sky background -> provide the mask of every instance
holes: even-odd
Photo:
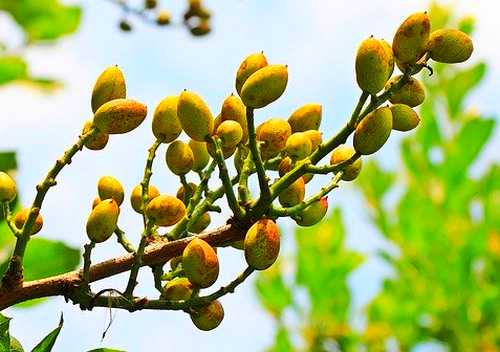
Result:
[[[128,96],[146,103],[150,112],[148,119],[136,130],[126,135],[113,136],[104,152],[80,152],[71,165],[60,174],[58,186],[47,195],[43,213],[45,221],[43,235],[80,247],[87,241],[84,228],[99,177],[110,174],[118,178],[128,192],[141,180],[147,148],[153,141],[150,125],[155,106],[165,96],[174,95],[187,88],[201,94],[216,115],[224,98],[234,91],[235,73],[242,59],[248,54],[263,50],[270,62],[288,64],[289,80],[286,92],[279,101],[256,113],[257,123],[271,117],[287,117],[296,108],[311,101],[323,104],[322,132],[329,138],[346,121],[360,93],[354,77],[354,56],[359,42],[371,34],[391,41],[395,29],[410,13],[426,10],[427,1],[373,1],[235,0],[207,0],[206,4],[214,13],[212,35],[195,39],[182,28],[159,28],[134,21],[135,30],[127,35],[116,28],[121,11],[104,0],[83,1],[83,18],[80,30],[55,46],[33,48],[26,52],[34,74],[57,77],[64,81],[64,89],[49,95],[18,86],[9,86],[0,90],[1,119],[0,130],[0,150],[12,149],[18,152],[19,165],[18,182],[23,204],[28,205],[34,197],[34,185],[43,177],[56,158],[75,140],[85,120],[91,118],[90,95],[95,79],[106,66],[118,64],[126,75]],[[236,293],[222,298],[226,316],[220,327],[208,333],[195,329],[187,315],[176,312],[117,312],[113,324],[102,345],[133,351],[191,351],[200,348],[207,351],[254,351],[263,350],[273,342],[274,322],[260,307],[254,294],[252,279],[240,286]],[[54,351],[83,351],[101,346],[101,335],[108,321],[108,312],[100,308],[86,313],[56,297],[47,303],[30,310],[9,309],[6,314],[13,317],[10,330],[28,349],[57,324],[60,312],[64,312],[65,324]],[[370,224],[362,202],[350,185],[343,185],[329,200],[331,206],[342,206],[349,231],[348,246],[367,254],[368,260],[349,280],[353,289],[355,320],[360,325],[363,304],[376,293],[382,277],[391,272],[372,256],[379,247],[387,246]],[[470,99],[470,105],[478,108],[486,115],[496,115],[500,110],[498,100],[500,64],[500,48],[497,35],[499,2],[486,0],[454,1],[459,14],[473,14],[478,20],[472,63],[484,58],[489,63],[489,74],[483,85]],[[215,287],[230,280],[246,266],[240,251],[222,248],[220,257],[222,271]],[[163,146],[155,164],[152,182],[164,193],[175,194],[179,182],[165,167]],[[142,219],[124,202],[119,223],[136,244]],[[398,163],[398,137],[394,136],[377,155],[383,164],[389,166]],[[93,251],[94,261],[121,254],[121,248],[112,240]],[[20,40],[20,35],[7,17],[0,15],[0,39]],[[143,269],[137,294],[153,294],[150,271]],[[121,276],[93,285],[95,289],[113,286],[124,287],[127,276]],[[283,220],[284,253],[292,249],[291,224]],[[177,20],[184,9],[184,1],[163,1]],[[493,159],[499,147],[497,131],[496,141],[486,150],[478,167]],[[222,224],[229,213],[225,211],[221,216],[213,217],[212,225]]]

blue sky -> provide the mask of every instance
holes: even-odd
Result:
[[[214,0],[205,2],[214,11],[213,34],[205,38],[193,38],[183,29],[158,29],[136,22],[136,30],[129,34],[120,33],[116,27],[120,12],[104,0],[83,1],[84,15],[81,31],[53,47],[39,47],[27,51],[34,73],[59,77],[66,83],[64,89],[50,96],[21,87],[11,86],[0,91],[0,104],[4,123],[0,124],[0,149],[18,150],[20,166],[18,177],[23,202],[28,205],[34,195],[34,186],[61,152],[74,141],[86,119],[91,117],[90,93],[96,77],[106,66],[118,64],[126,75],[129,97],[145,102],[151,111],[164,96],[176,94],[185,88],[195,91],[205,98],[214,113],[218,113],[223,99],[233,91],[235,72],[241,60],[250,53],[263,50],[270,62],[288,64],[290,81],[282,99],[256,114],[258,123],[270,117],[286,117],[298,106],[310,102],[323,103],[323,133],[329,137],[344,123],[359,95],[353,72],[353,60],[358,43],[371,34],[391,40],[394,30],[409,13],[426,9],[427,1],[399,1],[373,0],[369,2],[282,0],[270,1],[254,0]],[[262,350],[272,342],[274,329],[272,321],[260,307],[254,296],[252,282],[247,282],[233,295],[226,296],[222,301],[226,312],[225,319],[219,328],[209,334],[196,330],[185,314],[173,312],[141,312],[133,314],[119,311],[103,345],[134,351],[158,350],[189,351],[203,347],[204,351],[246,351]],[[140,180],[147,148],[153,140],[149,118],[138,130],[126,135],[113,137],[104,152],[82,152],[61,175],[59,185],[48,194],[44,207],[44,236],[63,240],[75,246],[82,246],[86,239],[84,228],[99,176],[110,174],[118,178],[129,192]],[[66,322],[55,351],[83,351],[100,345],[101,334],[107,322],[107,311],[81,312],[77,307],[65,304],[62,297],[31,310],[9,310],[8,314],[15,318],[12,324],[13,333],[28,347],[32,347],[41,336],[57,324],[59,312],[64,312]],[[472,62],[484,58],[490,65],[490,72],[485,84],[471,97],[470,104],[488,115],[498,114],[498,96],[490,92],[499,92],[500,54],[497,35],[497,18],[500,7],[495,1],[456,1],[458,13],[475,15],[479,21]],[[343,207],[349,234],[348,242],[351,247],[368,254],[385,245],[370,225],[362,203],[350,185],[336,191],[331,204]],[[376,292],[381,277],[389,271],[375,260],[371,259],[351,279],[356,311],[360,312],[363,303]],[[221,275],[217,285],[228,281],[245,266],[242,256],[236,250],[222,249],[221,254]],[[154,168],[153,182],[164,193],[175,193],[179,183],[166,169],[162,150]],[[142,220],[126,205],[122,210],[120,224],[136,242]],[[397,163],[398,137],[391,139],[378,156],[385,165]],[[95,250],[95,261],[120,254],[120,248],[111,241]],[[0,20],[1,37],[15,38],[19,35],[3,16]],[[149,270],[144,269],[139,294],[152,293]],[[121,276],[95,285],[96,289],[113,285],[122,286],[127,276]],[[183,1],[166,1],[177,19],[185,6]],[[499,146],[498,138],[483,155],[483,161],[494,158]],[[285,250],[292,248],[289,223],[283,222]],[[212,224],[222,224],[229,212],[225,211]]]

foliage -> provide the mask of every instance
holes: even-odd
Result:
[[[498,267],[500,260],[499,164],[486,162],[487,168],[478,172],[477,166],[485,163],[479,161],[493,134],[496,123],[495,119],[482,116],[476,110],[466,109],[467,99],[485,76],[486,65],[480,62],[471,66],[456,68],[437,63],[433,66],[435,75],[424,79],[428,97],[420,109],[421,124],[413,135],[402,140],[401,147],[402,164],[393,170],[384,170],[374,159],[365,164],[356,184],[361,191],[375,225],[379,232],[396,247],[396,251],[380,251],[379,256],[393,269],[394,274],[384,280],[382,289],[366,308],[367,321],[363,331],[352,331],[347,317],[342,317],[346,327],[344,334],[333,336],[321,336],[314,345],[305,333],[306,350],[324,351],[332,340],[343,351],[364,348],[369,351],[385,351],[390,338],[397,343],[400,351],[408,351],[423,343],[437,341],[449,346],[452,351],[495,351],[500,343],[500,297]],[[307,281],[318,280],[321,289],[317,294],[324,300],[342,302],[347,312],[350,294],[340,287],[334,291],[324,288],[332,278],[325,278],[324,263],[335,263],[340,266],[350,263],[346,257],[332,250],[320,257],[318,250],[306,250],[302,244],[305,238],[318,246],[318,237],[326,236],[320,226],[307,235],[301,227],[296,230],[297,253],[294,259],[296,277],[300,277],[300,273],[307,272]],[[275,316],[284,309],[277,296],[288,297],[301,293],[297,286],[291,284],[278,289],[274,281],[266,280],[267,272],[258,277],[256,287],[263,306]],[[451,9],[433,4],[430,13],[433,28],[457,25],[469,34],[474,28],[472,18],[466,17],[458,22],[453,18]],[[274,351],[290,351],[299,349],[290,337],[297,332],[283,322],[279,314]],[[307,299],[311,302],[308,311],[328,312],[321,319],[321,324],[327,325],[329,321],[338,319],[338,312],[328,311],[308,286]],[[299,320],[304,323],[300,331],[321,331],[312,320]],[[331,275],[340,277],[345,287],[349,272],[335,268]],[[283,277],[287,271],[276,265],[274,277]],[[310,255],[315,258],[304,267],[303,255]],[[267,298],[274,291],[273,302]],[[329,236],[336,236],[333,229]],[[291,302],[285,307],[293,307]]]

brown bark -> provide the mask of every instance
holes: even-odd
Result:
[[[71,296],[71,292],[77,288],[81,282],[81,270],[77,270],[45,279],[25,282],[16,287],[4,288],[0,289],[0,311],[18,303],[37,298],[55,296],[62,296],[67,297]],[[147,266],[161,264],[166,262],[172,258],[180,255],[192,237],[169,242],[165,241],[157,241],[152,243],[146,247],[143,259],[143,266]],[[98,281],[130,270],[134,261],[134,254],[127,254],[91,266],[90,271],[90,282]],[[197,236],[206,241],[213,246],[225,246],[232,242],[243,239],[249,225],[237,224],[228,224],[209,232]]]

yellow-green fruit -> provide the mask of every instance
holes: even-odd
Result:
[[[219,263],[216,252],[214,250],[208,243],[203,240],[195,237],[184,249],[182,263],[184,271],[186,276],[192,283],[201,288],[206,288],[211,286],[217,279],[219,272]]]
[[[16,185],[14,181],[7,173],[0,171],[0,203],[5,202],[9,202],[13,201],[16,197],[17,192],[16,187]]]
[[[115,99],[122,99],[126,98],[126,87],[125,78],[121,70],[116,66],[111,66],[103,71],[95,82],[92,94],[91,101],[92,110],[94,113],[104,104]]]
[[[199,142],[194,140],[190,140],[188,144],[191,149],[193,153],[193,158],[194,156],[192,170],[198,172],[204,169],[207,165],[210,159],[210,156],[208,152],[206,142]]]
[[[194,311],[189,314],[193,323],[197,328],[203,331],[209,331],[214,329],[219,326],[222,321],[224,317],[224,311],[222,306],[219,301],[215,300],[204,306],[194,308]]]
[[[118,205],[122,204],[124,197],[124,190],[120,182],[115,178],[111,176],[104,176],[99,179],[98,184],[98,193],[101,200],[105,200],[111,198],[115,200]]]
[[[416,79],[412,77],[411,79],[398,90],[394,92],[392,92],[389,98],[389,101],[394,104],[399,104],[397,103],[405,104],[411,107],[415,107],[423,103],[425,99],[425,90],[422,84]],[[392,85],[397,83],[402,76],[394,76],[387,84],[386,89],[389,89]]]
[[[216,131],[216,135],[220,138],[222,148],[226,148],[228,149],[234,147],[238,145],[242,139],[243,135],[243,130],[241,126],[238,122],[231,120],[226,120],[221,123],[218,127]]]
[[[383,89],[388,79],[388,74],[390,70],[390,59],[387,54],[387,50],[381,41],[371,37],[361,43],[357,51],[355,65],[357,83],[362,90],[371,94],[375,94]]]
[[[303,133],[310,139],[312,146],[312,152],[314,152],[322,142],[322,133],[316,130],[308,130],[304,132]]]
[[[373,154],[381,148],[389,138],[392,128],[392,114],[390,108],[386,107],[381,107],[370,113],[358,124],[354,133],[353,141],[353,145],[356,152],[362,155],[366,155]]]
[[[267,148],[271,152],[279,152],[285,149],[287,139],[291,136],[291,128],[288,122],[285,120],[277,118],[273,118],[265,122],[258,126],[256,133],[256,137],[258,141],[264,142],[262,146],[265,150]]]
[[[262,160],[266,161],[267,160],[271,159],[278,156],[280,154],[280,150],[276,150],[270,147],[270,145],[262,144],[260,147],[260,152]]]
[[[408,131],[414,129],[420,123],[420,119],[417,113],[411,108],[407,105],[403,104],[395,104],[390,107],[393,121],[392,126],[393,130],[404,131]]]
[[[393,51],[391,45],[388,43],[383,39],[379,40],[381,42],[385,52],[388,63],[388,70],[387,79],[389,79],[392,75],[393,74],[395,65],[395,61]]]
[[[438,62],[447,63],[459,63],[468,60],[472,54],[473,50],[473,44],[471,38],[465,33],[459,30],[453,29],[442,29],[434,31],[430,35],[427,48],[431,59]]]
[[[328,209],[328,205],[327,198],[323,197],[322,199],[313,203],[307,207],[302,211],[298,217],[294,217],[294,219],[298,225],[305,227],[312,226],[316,224],[324,218]]]
[[[241,97],[245,106],[253,108],[260,108],[264,107],[278,99],[285,91],[288,79],[287,67],[283,65],[268,65],[253,73],[245,82],[241,90]]]
[[[179,175],[183,175],[187,173],[192,169],[194,162],[194,154],[189,145],[179,140],[176,140],[169,145],[166,154],[166,162],[168,167],[174,174]]]
[[[279,200],[280,204],[284,207],[291,207],[298,204],[304,200],[305,192],[305,180],[301,177],[295,181],[287,188],[279,194]]]
[[[250,55],[243,60],[238,69],[236,76],[236,80],[235,87],[239,95],[241,95],[241,90],[244,84],[248,77],[249,77],[255,72],[264,67],[268,65],[267,59],[262,52],[258,52],[260,53],[255,53]]]
[[[333,166],[340,164],[340,163],[350,159],[355,153],[355,149],[353,147],[342,144],[337,147],[333,151],[331,155],[330,164]],[[344,167],[343,172],[342,180],[347,181],[351,181],[355,179],[359,174],[361,170],[362,166],[362,162],[360,158],[348,165]]]
[[[135,186],[131,194],[130,198],[130,202],[133,209],[138,213],[142,214],[142,186],[140,185],[136,185],[138,186]],[[148,202],[160,195],[159,190],[153,185],[149,185],[148,192]]]
[[[175,278],[167,283],[164,287],[164,295],[163,295],[165,299],[178,301],[181,300],[187,300],[192,296],[194,286],[188,279],[183,277],[178,277],[180,278]]]
[[[165,143],[169,143],[175,140],[179,136],[182,131],[181,124],[177,112],[178,96],[167,96],[157,106],[153,116],[152,127],[152,131],[155,137]]]
[[[243,143],[246,143],[248,136],[248,129],[246,115],[246,108],[240,98],[232,94],[224,100],[222,107],[220,116],[222,121],[232,120],[238,122],[241,126],[243,133],[242,139]]]
[[[185,90],[179,96],[177,108],[177,112],[182,128],[191,139],[203,142],[206,138],[212,134],[214,127],[214,120],[211,112],[209,108],[202,98],[196,94]]]
[[[430,32],[430,21],[427,13],[416,13],[409,16],[400,26],[396,32],[395,37],[394,35],[392,46],[395,58],[403,64],[408,63],[414,63],[419,59],[420,59],[425,52]]]
[[[116,99],[103,104],[95,113],[93,123],[100,131],[109,134],[121,134],[126,133],[138,127],[144,120],[147,114],[147,107],[142,103],[129,99]]]
[[[17,229],[22,229],[28,218],[31,210],[30,208],[23,208],[23,209],[17,212],[14,218],[14,222]],[[35,221],[30,232],[30,235],[33,235],[37,233],[42,229],[43,225],[43,219],[40,213],[36,217]]]
[[[100,131],[97,131],[93,136],[85,141],[84,145],[87,149],[92,150],[101,150],[106,146],[109,139],[109,135]],[[84,127],[82,131],[82,135],[84,135],[89,132],[92,128],[93,127],[92,122],[92,121],[86,121],[84,125]]]
[[[117,203],[112,199],[107,199],[102,201],[93,209],[88,218],[86,226],[86,231],[88,236],[91,241],[98,243],[106,241],[113,233],[115,231],[120,210]]]
[[[244,241],[244,246],[245,258],[248,265],[257,270],[264,270],[271,266],[276,260],[279,254],[280,246],[280,236],[278,227],[271,219],[261,219],[252,225],[246,234]]]
[[[227,159],[232,156],[235,152],[237,148],[237,146],[232,146],[228,147],[221,147],[224,159]],[[216,151],[215,147],[213,143],[207,143],[207,150],[210,156],[212,156],[214,159],[216,156]]]
[[[159,195],[151,200],[146,207],[146,214],[149,219],[154,223],[159,226],[170,226],[175,224],[179,221],[185,216],[186,212],[186,208],[182,201],[181,201],[175,197],[168,195]]]
[[[306,104],[294,111],[288,119],[288,123],[289,123],[293,132],[301,132],[309,130],[318,130],[321,123],[322,115],[322,105],[314,103],[309,103],[311,104]]]
[[[286,142],[285,150],[288,156],[293,160],[301,160],[309,156],[312,150],[312,144],[310,139],[305,133],[301,132],[297,132],[290,135]]]
[[[192,233],[196,233],[197,234],[203,232],[210,224],[211,220],[210,216],[208,212],[205,212],[202,216],[198,218],[198,220],[188,227],[188,231]]]
[[[176,194],[176,197],[180,200],[187,204],[192,196],[193,196],[197,188],[197,185],[191,182],[187,184],[187,187],[181,186],[178,190]],[[185,192],[186,187],[187,188],[187,192]]]

